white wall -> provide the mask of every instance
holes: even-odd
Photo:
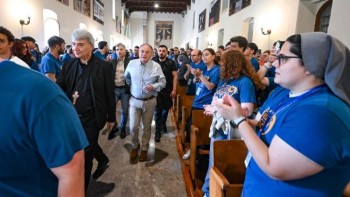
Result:
[[[116,24],[112,17],[112,0],[101,0],[104,4],[104,26],[90,18],[78,12],[73,9],[73,0],[70,0],[69,7],[55,0],[1,0],[0,14],[1,12],[0,24],[10,30],[17,37],[21,37],[21,26],[19,23],[20,18],[24,17],[29,13],[31,17],[31,23],[24,27],[24,35],[29,35],[35,38],[41,48],[46,45],[44,40],[43,19],[43,9],[50,9],[57,13],[60,26],[60,36],[70,43],[70,35],[74,29],[79,28],[79,23],[85,23],[87,28],[91,33],[95,34],[99,31],[103,32],[104,39],[109,42],[112,37],[115,43],[122,42],[129,48],[137,44],[147,42],[153,45],[154,41],[155,21],[174,21],[174,27],[173,46],[184,47],[188,41],[191,47],[196,47],[196,38],[199,37],[199,48],[203,49],[207,47],[208,40],[213,44],[212,48],[217,49],[217,36],[218,32],[222,27],[224,30],[224,43],[228,42],[231,37],[237,35],[247,36],[247,34],[244,23],[248,18],[254,18],[253,42],[263,49],[268,49],[275,40],[284,40],[290,35],[309,31],[313,31],[315,16],[319,8],[324,2],[313,4],[304,1],[296,0],[253,0],[251,5],[236,13],[229,17],[227,8],[223,13],[220,9],[220,22],[208,28],[209,10],[210,4],[212,0],[197,0],[195,4],[191,4],[190,8],[182,18],[182,14],[173,14],[155,13],[143,14],[142,17],[131,18],[130,39],[116,32]],[[350,29],[350,12],[349,14],[350,1],[338,0],[333,0],[333,3],[329,28],[328,33],[335,36],[350,47],[350,39],[349,35]],[[207,9],[205,30],[198,34],[198,16],[205,9]],[[121,0],[116,0],[116,14],[121,19],[122,13]],[[261,34],[261,26],[266,31],[269,27],[272,31],[270,38]],[[193,29],[193,12],[195,12],[195,26]],[[91,3],[91,14],[93,12]]]
[[[139,46],[145,42],[147,41],[145,40],[144,39],[144,30],[143,26],[145,25],[146,27],[147,23],[146,21],[144,25],[144,21],[147,20],[147,13],[145,12],[132,12],[130,18],[131,18],[130,21],[131,26],[130,28],[130,32],[131,48],[133,48],[135,46]]]
[[[329,28],[328,29],[328,33],[334,36],[344,43],[349,49],[350,47],[350,35],[349,37],[350,31],[350,15],[349,11],[350,5],[350,1],[338,0],[333,0],[332,10],[331,15]]]
[[[166,46],[169,48],[175,47],[175,46],[179,47],[183,47],[184,46],[182,36],[183,38],[183,33],[182,28],[184,23],[185,24],[181,14],[172,14],[166,13],[168,14],[162,13],[148,13],[147,16],[148,21],[147,22],[147,28],[146,28],[148,33],[147,42],[153,46],[155,42],[155,21],[172,21],[174,22],[173,29],[173,37],[172,35],[173,41],[173,45],[171,46]]]
[[[129,39],[122,35],[116,32],[116,23],[112,18],[112,0],[101,0],[104,4],[104,26],[92,19],[93,9],[93,0],[91,0],[91,16],[90,18],[78,12],[73,9],[73,0],[69,0],[69,7],[55,0],[1,0],[2,4],[0,8],[1,17],[0,18],[0,24],[8,29],[17,37],[21,37],[21,26],[19,21],[23,14],[29,13],[31,17],[31,24],[24,26],[24,35],[29,35],[36,39],[40,47],[41,48],[45,46],[43,24],[43,9],[50,9],[57,13],[60,26],[60,36],[65,40],[67,44],[70,43],[70,36],[74,29],[79,28],[79,23],[84,23],[92,34],[96,34],[98,31],[102,31],[104,39],[109,43],[111,35],[115,41],[129,42]],[[121,0],[116,0],[116,13],[121,19]]]
[[[297,12],[295,12],[293,8],[298,8],[299,0],[286,0],[282,1],[278,0],[253,0],[251,5],[230,16],[228,9],[222,12],[220,16],[220,21],[208,28],[209,12],[211,0],[201,0],[191,5],[191,10],[185,15],[184,30],[184,40],[190,41],[192,46],[195,46],[196,37],[200,38],[199,44],[198,48],[202,49],[207,47],[208,41],[213,44],[212,48],[217,49],[217,38],[218,32],[222,27],[224,30],[224,44],[229,41],[230,38],[234,36],[241,35],[246,37],[248,36],[247,25],[246,21],[254,17],[253,41],[262,49],[268,49],[274,41],[287,39],[286,38],[295,32],[297,16]],[[205,9],[207,10],[206,19],[206,26],[204,31],[198,33],[198,15]],[[261,30],[262,26],[266,32],[267,28],[272,30],[270,37],[262,35]],[[195,28],[192,29],[193,12],[195,12]]]

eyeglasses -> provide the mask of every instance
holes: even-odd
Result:
[[[297,56],[287,56],[282,54],[278,54],[280,55],[277,55],[277,58],[279,65],[285,64],[288,59],[293,58],[297,58],[301,59],[301,57]]]

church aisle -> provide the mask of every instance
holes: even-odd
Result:
[[[167,123],[167,128],[168,132],[162,134],[161,143],[154,143],[154,134],[155,130],[153,121],[152,128],[152,135],[148,152],[148,158],[146,162],[142,162],[130,163],[129,156],[131,149],[131,139],[128,129],[126,138],[122,139],[119,137],[120,131],[118,132],[118,136],[111,140],[107,140],[107,135],[100,134],[99,143],[110,160],[109,167],[103,175],[97,180],[91,180],[87,195],[88,197],[107,196],[114,197],[118,196],[137,197],[183,197],[187,196],[186,189],[182,172],[180,160],[176,145],[176,138],[174,129],[171,120],[172,116],[169,112]],[[97,165],[96,159],[94,161],[93,173]]]

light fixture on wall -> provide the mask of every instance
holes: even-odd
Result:
[[[272,33],[271,29],[267,29],[266,33],[263,29],[262,27],[261,30],[261,31],[263,35],[270,35]]]
[[[154,6],[155,8],[159,8],[159,4],[157,3],[155,3]]]
[[[271,29],[267,29],[266,33],[263,28],[262,26],[261,28],[261,33],[264,35],[268,35],[268,41],[267,45],[269,49],[270,47],[270,36],[272,32]]]
[[[21,33],[23,37],[23,25],[29,25],[30,23],[30,18],[28,15],[28,19],[26,22],[24,19],[20,19],[20,22],[19,20],[21,27]]]

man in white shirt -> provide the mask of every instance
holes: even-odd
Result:
[[[156,100],[157,93],[166,86],[166,80],[160,65],[152,60],[153,50],[149,44],[144,44],[140,46],[139,55],[139,59],[131,60],[126,68],[124,76],[127,83],[131,88],[130,90],[131,94],[129,111],[130,121],[130,132],[132,140],[132,150],[130,156],[130,160],[132,161],[136,159],[138,155],[138,151],[140,148],[140,144],[138,136],[141,118],[142,120],[142,127],[143,129],[141,153],[139,159],[140,163],[147,160],[147,153],[149,146],[149,142],[151,135],[151,125],[157,101]]]

